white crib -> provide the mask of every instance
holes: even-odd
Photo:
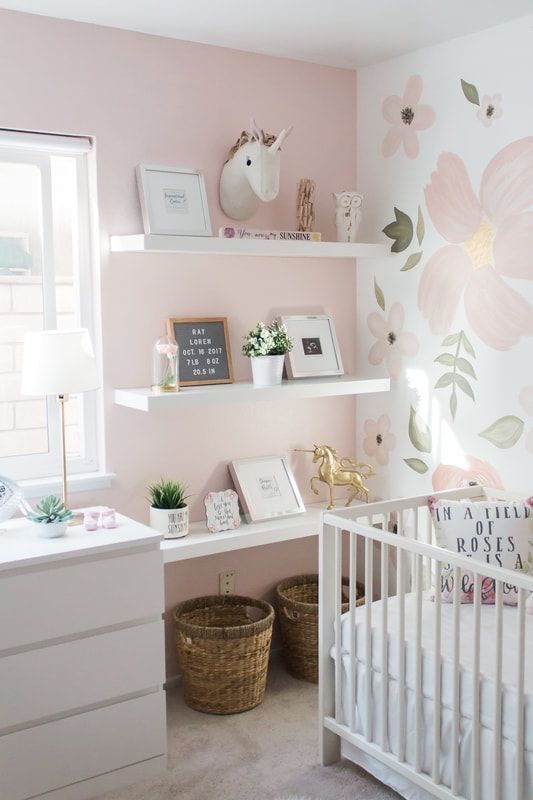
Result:
[[[320,543],[320,740],[322,764],[331,764],[342,755],[359,764],[409,800],[464,798],[468,800],[531,800],[533,796],[533,616],[526,614],[526,599],[533,590],[533,576],[486,565],[435,546],[427,495],[324,512]],[[508,499],[510,495],[491,489],[473,486],[431,495],[453,499]],[[451,605],[444,603],[431,586],[440,586],[440,572],[446,563],[452,566],[456,587]],[[474,574],[474,604],[460,605],[459,590],[461,569]],[[496,603],[491,606],[481,604],[481,582],[484,575],[496,580]],[[519,587],[517,607],[503,606],[503,583]],[[349,577],[349,611],[342,613],[341,586],[343,574]],[[356,607],[356,577],[365,582],[366,604]]]

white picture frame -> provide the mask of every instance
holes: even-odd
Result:
[[[322,315],[296,315],[280,317],[280,321],[287,329],[288,333],[294,340],[293,348],[286,356],[285,362],[288,379],[294,379],[314,377],[339,376],[344,375],[344,370],[333,319],[327,314]]]
[[[212,232],[204,178],[199,170],[175,167],[141,164],[136,167],[137,182],[145,234],[185,236],[211,236]]]
[[[293,473],[286,456],[275,455],[265,457],[241,459],[230,462],[229,470],[240,500],[246,522],[251,523],[300,514],[306,511]]]

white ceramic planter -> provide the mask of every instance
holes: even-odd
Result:
[[[253,380],[254,386],[259,387],[265,387],[279,385],[282,381],[283,370],[285,355],[271,355],[267,356],[251,357]]]
[[[181,538],[187,535],[189,531],[189,510],[188,506],[178,509],[159,509],[150,506],[150,527],[163,534],[165,539],[170,539]]]
[[[40,538],[57,538],[65,535],[68,527],[68,521],[61,521],[63,522],[47,523],[41,523],[31,522],[32,526]]]

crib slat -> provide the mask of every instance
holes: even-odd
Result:
[[[517,676],[516,680],[517,690],[517,716],[516,739],[516,800],[522,800],[523,796],[524,773],[524,704],[525,652],[525,610],[526,590],[520,588],[518,591],[518,631],[517,654]]]
[[[422,588],[423,566],[423,559],[421,555],[415,555],[415,587],[416,609],[415,655],[415,752],[414,765],[417,772],[421,771],[421,739],[422,686]]]
[[[460,615],[461,569],[458,567],[453,567],[454,584],[453,597],[453,623],[452,627],[453,649],[453,682],[452,715],[452,794],[458,794],[459,770],[459,743],[460,721]]]
[[[382,636],[381,658],[381,747],[383,751],[387,751],[388,729],[388,690],[389,686],[388,681],[388,572],[389,546],[383,543],[381,553],[381,638]],[[384,519],[384,527],[386,524],[386,516]]]
[[[440,759],[441,737],[441,624],[442,620],[441,615],[442,611],[441,596],[441,578],[442,562],[439,561],[435,563],[435,592],[434,615],[434,703],[433,714],[434,718],[433,749],[432,779],[434,783],[440,784]]]
[[[356,591],[357,571],[357,534],[350,531],[349,558],[350,569],[349,576],[350,581],[349,588],[349,608],[350,630],[350,730],[355,733],[356,721],[356,665],[357,661],[356,656],[356,603],[357,595]]]
[[[342,715],[342,658],[341,635],[342,592],[342,530],[338,528],[334,528],[335,544],[335,583],[334,587],[335,593],[335,622],[334,626],[335,630],[335,716],[338,721],[341,721]]]
[[[427,544],[432,545],[432,520],[431,515],[428,508],[425,509],[426,518],[426,522],[425,526],[426,530],[425,535],[425,540]],[[426,558],[426,565],[424,583],[424,588],[430,588],[431,584],[431,578],[432,562],[431,558]]]
[[[477,571],[474,575],[474,619],[473,642],[472,689],[472,738],[471,761],[471,800],[478,800],[479,796],[480,771],[480,730],[479,721],[480,699],[479,695],[480,689],[479,679],[480,661],[480,630],[481,608],[481,576]]]
[[[365,636],[365,721],[366,741],[372,742],[372,611],[373,589],[373,540],[367,537],[365,540],[365,617],[366,621]],[[371,518],[371,525],[373,521]]]
[[[502,739],[502,663],[503,641],[502,608],[503,610],[503,587],[502,582],[498,580],[496,584],[495,610],[496,614],[496,642],[495,665],[494,692],[494,742],[493,765],[493,800],[501,800],[501,761]]]
[[[398,758],[400,762],[405,761],[405,581],[404,570],[405,554],[403,549],[398,549],[397,579],[398,611],[398,665],[397,669],[398,675],[398,728],[397,732],[398,740]]]

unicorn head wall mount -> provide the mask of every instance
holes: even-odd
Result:
[[[253,119],[250,126],[251,132],[243,131],[229,153],[221,174],[219,189],[220,205],[225,214],[233,220],[248,220],[257,210],[261,202],[271,202],[278,196],[280,175],[280,147],[292,130],[292,126],[281,131],[277,137],[258,129],[257,125]]]

